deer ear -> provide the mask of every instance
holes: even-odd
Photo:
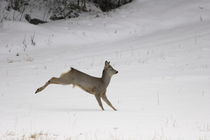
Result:
[[[105,64],[106,66],[110,64],[110,62],[106,61],[105,60]]]
[[[105,65],[108,65],[108,61],[105,61]]]

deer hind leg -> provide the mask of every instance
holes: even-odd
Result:
[[[102,98],[113,110],[117,111],[117,110],[111,103],[106,96],[106,94],[104,94],[103,96],[102,94]]]
[[[104,110],[101,100],[101,97],[97,95],[95,95],[97,101],[102,110]]]
[[[60,78],[53,77],[41,87],[36,90],[35,93],[35,94],[42,91],[43,90],[50,84],[61,84],[62,83]]]

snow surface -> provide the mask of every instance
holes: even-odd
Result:
[[[49,140],[53,139],[100,140],[204,140],[210,140],[210,13],[210,0],[137,0],[109,13],[101,14],[97,17],[86,13],[75,19],[58,21],[36,26],[23,22],[5,21],[0,24],[0,75],[1,79],[0,86],[0,140],[11,139],[33,139]],[[57,76],[73,67],[92,75],[100,77],[102,72],[105,60],[110,60],[113,67],[120,72],[112,78],[107,95],[118,111],[114,111],[104,103],[105,111],[101,111],[94,97],[77,88],[71,86],[51,85],[42,92],[35,95],[34,91],[52,77]]]

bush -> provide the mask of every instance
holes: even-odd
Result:
[[[130,2],[132,2],[132,0],[94,0],[93,2],[98,5],[98,8],[99,6],[101,10],[105,12],[108,11],[110,11],[111,10],[119,7]]]
[[[81,6],[77,5],[75,0],[54,0],[53,8],[52,6],[51,8],[52,12],[52,16],[49,18],[52,20],[56,20],[60,19],[71,18],[77,17],[79,16],[78,12],[79,13],[81,8],[79,7]]]
[[[73,18],[78,17],[81,12],[87,12],[88,10],[86,6],[87,4],[94,5],[95,5],[100,8],[103,12],[109,11],[127,3],[131,2],[133,0],[1,0],[0,3],[0,23],[4,20],[24,20],[23,16],[27,14],[29,15],[33,18],[35,17],[34,16],[41,20],[46,21],[50,19],[52,20],[56,20],[69,18]]]
[[[20,12],[24,10],[22,9],[25,9],[25,5],[26,7],[28,5],[30,0],[9,0],[9,7],[7,8],[11,8],[15,10]]]

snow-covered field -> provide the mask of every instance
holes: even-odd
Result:
[[[210,13],[210,0],[138,0],[106,14],[102,14],[98,17],[86,13],[75,19],[58,21],[36,26],[23,22],[4,21],[0,26],[0,75],[1,79],[0,86],[0,140],[21,139],[54,140],[62,139],[77,140],[199,140],[210,140]],[[57,76],[73,67],[92,75],[100,77],[103,69],[105,60],[110,60],[114,68],[118,70],[120,74],[114,75],[108,88],[107,96],[118,110],[114,111],[104,103],[105,111],[101,111],[94,96],[90,95],[78,88],[72,88],[72,86],[52,85],[39,94],[34,94],[35,90],[52,77]]]

